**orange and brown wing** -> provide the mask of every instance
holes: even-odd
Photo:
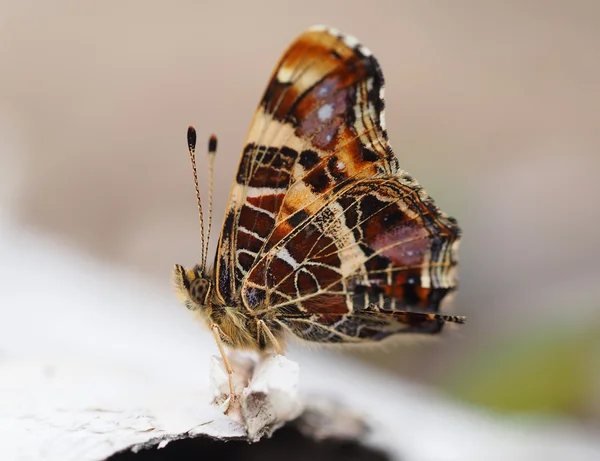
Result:
[[[216,265],[217,292],[226,304],[243,305],[256,312],[269,311],[283,324],[295,315],[318,314],[346,314],[376,302],[384,309],[418,308],[431,312],[437,310],[442,297],[455,286],[453,272],[458,231],[455,222],[441,213],[420,186],[400,169],[388,142],[384,124],[383,77],[377,62],[370,52],[353,38],[328,28],[313,28],[302,35],[291,45],[277,66],[253,120],[232,191],[218,250]]]

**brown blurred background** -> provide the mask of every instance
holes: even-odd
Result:
[[[219,137],[214,205],[215,217],[211,247],[213,252],[229,190],[251,116],[275,63],[291,40],[310,25],[324,23],[356,36],[375,53],[383,68],[387,84],[387,121],[390,137],[403,167],[417,177],[445,211],[459,219],[465,233],[461,250],[461,290],[454,303],[454,312],[469,316],[469,324],[436,340],[390,349],[384,353],[352,353],[382,365],[405,377],[435,385],[462,399],[505,411],[569,415],[592,424],[600,424],[600,277],[599,258],[600,188],[600,3],[592,1],[488,1],[380,2],[306,0],[290,2],[123,1],[119,2],[45,1],[0,2],[0,119],[26,152],[20,160],[26,172],[17,196],[19,222],[53,235],[97,257],[131,267],[162,284],[169,284],[172,263],[193,264],[199,259],[198,225],[184,132],[189,124],[196,125],[201,141],[214,131]]]

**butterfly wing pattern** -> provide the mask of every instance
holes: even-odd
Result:
[[[384,121],[383,76],[375,56],[354,38],[327,27],[313,27],[295,40],[278,63],[252,122],[232,190],[218,246],[214,270],[215,304],[239,307],[247,318],[260,319],[276,338],[287,332],[304,340],[322,343],[354,343],[377,341],[399,333],[438,333],[446,322],[459,320],[455,317],[438,315],[441,301],[457,286],[455,272],[460,231],[455,220],[446,216],[411,176],[400,169],[389,143]]]

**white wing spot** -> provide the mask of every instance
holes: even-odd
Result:
[[[276,256],[284,261],[290,265],[294,269],[296,269],[299,265],[297,261],[292,257],[288,250],[284,247],[277,252]]]
[[[372,55],[372,53],[370,49],[363,45],[359,45],[358,48],[359,52],[360,52],[366,57],[368,57]]]
[[[320,87],[317,92],[317,95],[321,97],[327,95],[327,94],[329,91],[329,87],[325,85],[324,85]]]
[[[357,38],[351,35],[346,35],[343,39],[344,43],[351,48],[354,48],[357,44],[358,46],[359,42]]]
[[[279,188],[257,187],[247,187],[245,191],[246,197],[256,198],[257,197],[261,197],[267,195],[276,195],[284,193],[287,191],[287,188]],[[242,190],[244,186],[238,185]]]
[[[277,74],[277,80],[282,83],[286,83],[291,82],[294,69],[292,67],[288,67],[282,66],[279,70]]]
[[[379,115],[379,117],[380,125],[382,129],[386,129],[386,125],[385,114],[383,110]]]
[[[329,119],[333,113],[333,105],[331,104],[326,104],[319,108],[318,113],[318,117],[320,121],[325,121]]]

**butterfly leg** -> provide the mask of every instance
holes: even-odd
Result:
[[[225,351],[221,337],[221,332],[219,328],[216,324],[211,325],[211,330],[216,342],[224,364],[226,370],[228,374],[228,379],[229,389],[230,393],[229,400],[225,413],[227,414],[230,408],[232,408],[236,398],[234,386],[232,377],[233,373],[231,366]]]
[[[257,322],[259,331],[259,336],[264,330],[264,332],[271,343],[275,352],[279,355],[284,355],[284,352],[279,341],[276,338],[263,320],[260,320]]]

